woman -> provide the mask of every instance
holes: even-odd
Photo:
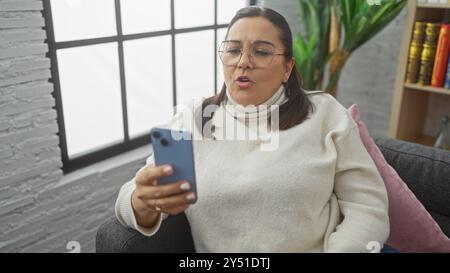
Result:
[[[197,252],[367,252],[374,242],[383,245],[389,235],[388,202],[384,184],[375,166],[360,140],[358,128],[346,111],[332,96],[322,92],[306,92],[302,89],[294,63],[291,32],[285,19],[273,10],[259,7],[247,7],[238,11],[230,23],[225,40],[220,47],[220,57],[223,63],[225,84],[219,94],[202,102],[201,106],[195,106],[196,116],[203,113],[201,125],[195,127],[206,137],[202,140],[194,142],[197,183],[199,197],[195,205],[196,195],[189,190],[189,183],[181,181],[168,185],[157,185],[158,178],[170,175],[174,170],[169,166],[154,166],[153,157],[149,156],[146,166],[139,170],[135,178],[121,188],[116,204],[116,216],[123,225],[129,226],[148,236],[155,234],[166,216],[185,212],[190,224],[193,238]],[[241,128],[257,128],[253,121],[269,111],[257,111],[253,105],[266,105],[278,110],[278,118],[269,115],[269,135],[277,134],[279,141],[275,149],[259,149],[263,140],[229,141],[213,140],[224,136],[231,129],[225,117],[233,116]],[[168,126],[184,126],[178,114]],[[204,109],[214,105],[219,106],[211,115],[204,115]],[[204,126],[209,123],[213,130],[208,133]]]

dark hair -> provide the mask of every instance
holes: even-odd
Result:
[[[284,85],[287,99],[289,99],[279,107],[279,130],[286,130],[295,126],[307,119],[309,111],[313,106],[302,87],[303,83],[294,63],[292,71],[288,80]],[[276,11],[265,7],[253,6],[247,6],[237,11],[230,23],[227,30],[226,37],[227,37],[230,29],[239,19],[253,17],[263,17],[272,23],[279,31],[281,41],[285,48],[284,56],[286,60],[290,60],[293,56],[293,44],[292,33],[288,24],[284,17]],[[200,114],[202,114],[206,107],[211,106],[219,106],[226,97],[226,86],[224,82],[220,93],[203,101]],[[201,116],[195,120],[202,121],[202,125],[200,126],[202,133],[205,125],[212,119],[213,113],[208,117]]]

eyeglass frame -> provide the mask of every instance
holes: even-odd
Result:
[[[240,55],[238,60],[235,65],[226,65],[223,60],[221,55],[224,51],[220,49],[225,42],[234,42],[241,43],[241,41],[237,40],[226,40],[222,41],[219,47],[218,54],[219,52],[219,57],[222,63],[223,64],[227,66],[237,66],[241,60],[244,52],[244,50],[241,46],[240,51]],[[261,40],[260,40],[253,42],[249,48],[247,50],[249,57],[250,62],[253,64],[253,55],[252,55],[250,50],[255,44],[259,43],[263,43],[271,45],[274,49],[275,51],[275,45],[270,42]],[[272,64],[274,57],[278,55],[286,56],[286,53],[275,53],[275,52],[271,54],[272,58],[270,62],[265,68],[269,67]]]

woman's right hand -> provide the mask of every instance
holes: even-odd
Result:
[[[173,172],[173,168],[169,165],[164,165],[162,166],[147,166],[138,173],[135,180],[136,188],[132,195],[131,201],[137,222],[140,226],[147,227],[152,227],[156,222],[159,217],[159,212],[163,212],[167,214],[174,215],[181,213],[188,208],[190,204],[194,202],[196,198],[195,193],[190,191],[190,185],[188,181],[183,180],[164,185],[158,185],[157,179],[166,176],[170,176]]]

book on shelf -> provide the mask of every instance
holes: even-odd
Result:
[[[416,21],[414,24],[413,36],[411,41],[409,50],[407,67],[406,74],[406,83],[417,83],[419,71],[421,56],[423,48],[423,44],[425,32],[425,28],[426,24],[425,22]]]
[[[447,64],[446,78],[445,79],[444,88],[449,89],[450,89],[450,59],[449,57]]]
[[[432,73],[431,86],[436,87],[444,87],[444,83],[446,76],[450,46],[450,24],[441,24],[440,29],[438,41]]]
[[[436,49],[439,36],[440,28],[440,23],[433,23],[429,22],[431,23],[426,23],[425,31],[425,35],[423,45],[423,49],[421,54],[419,71],[418,84],[423,86],[430,85],[436,52]]]
[[[406,72],[405,83],[412,84],[417,84],[423,86],[429,86],[450,89],[450,24],[446,23],[442,23],[419,21],[414,22],[413,32],[410,44]]]

